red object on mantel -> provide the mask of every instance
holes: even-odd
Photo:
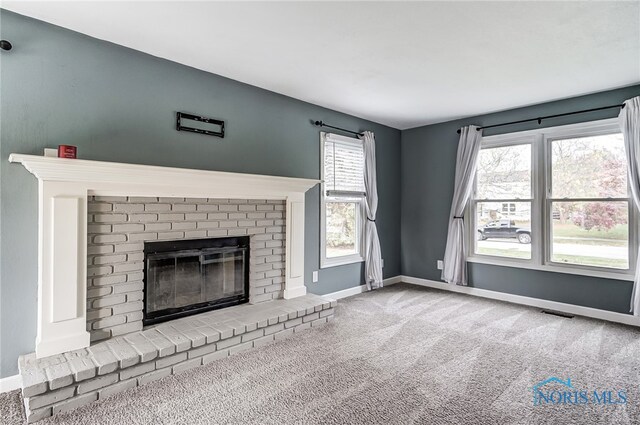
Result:
[[[70,158],[75,159],[76,157],[77,151],[77,147],[76,146],[66,145],[59,145],[58,148],[58,157],[61,158]]]

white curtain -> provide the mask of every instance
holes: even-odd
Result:
[[[636,207],[640,208],[640,95],[624,102],[625,106],[621,110],[619,117],[620,126],[623,134],[628,168],[629,186],[630,184],[633,199],[635,203]],[[640,316],[640,253],[636,261],[636,270],[630,307],[635,316]]]
[[[454,186],[454,192],[449,220],[447,240],[444,258],[444,265],[442,273],[442,279],[449,283],[460,285],[467,285],[466,253],[463,216],[465,208],[471,192],[476,171],[482,136],[482,131],[475,126],[462,127],[458,146]]]
[[[367,289],[377,288],[382,287],[383,283],[382,260],[381,251],[376,224],[376,217],[378,201],[376,172],[375,141],[374,132],[366,131],[359,137],[363,140],[364,158],[364,183],[366,196],[365,199],[366,219],[365,230],[365,277]]]

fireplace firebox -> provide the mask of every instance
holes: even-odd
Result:
[[[158,242],[145,242],[144,247],[145,266],[144,271],[144,288],[143,325],[150,325],[185,316],[248,302],[249,298],[249,236]]]

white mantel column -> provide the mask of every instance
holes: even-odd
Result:
[[[86,330],[87,252],[87,191],[84,185],[76,183],[39,180],[39,266],[38,313],[36,348],[36,354],[38,358],[86,347],[90,344],[90,336]]]
[[[305,295],[306,293],[306,288],[304,284],[304,254],[305,210],[305,197],[304,193],[298,193],[287,198],[286,207],[286,268],[284,298],[289,299]]]

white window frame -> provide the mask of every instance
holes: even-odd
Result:
[[[321,181],[320,188],[321,192],[320,197],[320,268],[326,268],[363,262],[365,249],[364,232],[366,215],[365,210],[365,199],[362,194],[354,193],[349,193],[333,196],[328,196],[325,184],[325,169],[324,165],[325,143],[328,139],[341,143],[348,143],[360,146],[364,146],[362,140],[348,137],[331,133],[320,132],[320,177]],[[349,202],[354,202],[357,204],[356,209],[356,232],[357,238],[356,245],[358,252],[354,254],[330,258],[326,257],[326,205],[329,199],[335,199],[337,198]]]
[[[552,200],[551,193],[551,141],[561,138],[584,137],[621,132],[616,118],[498,135],[483,137],[482,148],[509,146],[530,142],[532,147],[532,189],[533,195],[531,211],[531,228],[532,242],[531,259],[519,259],[477,254],[476,249],[477,216],[475,206],[479,200],[474,199],[476,183],[465,213],[465,222],[469,252],[467,262],[545,271],[630,281],[634,280],[638,247],[638,212],[630,196],[628,197],[629,211],[629,269],[618,269],[551,262],[551,253]],[[511,202],[512,200],[501,200],[501,202]]]

